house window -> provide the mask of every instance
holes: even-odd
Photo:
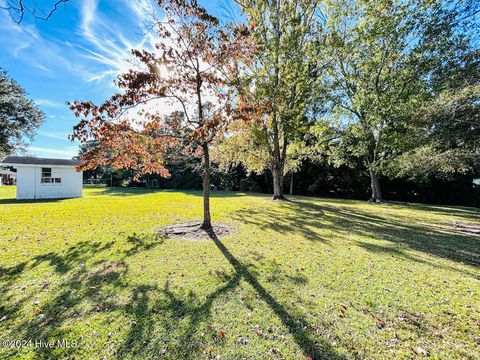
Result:
[[[52,172],[51,168],[42,168],[42,178],[51,178]]]
[[[52,176],[52,172],[51,168],[42,168],[41,177],[41,183],[44,184],[61,184],[61,178],[53,178]]]
[[[51,168],[42,168],[41,175],[41,183],[45,184],[52,183],[52,177],[51,179],[52,173],[52,172]]]

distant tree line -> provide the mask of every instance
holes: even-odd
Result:
[[[367,175],[357,176],[362,173],[360,164],[355,168],[344,166],[337,167],[325,162],[320,164],[307,161],[302,164],[297,173],[286,176],[283,190],[286,195],[292,190],[293,194],[313,196],[365,200],[370,196],[370,180]],[[480,207],[480,184],[474,184],[476,176],[480,177],[479,173],[466,175],[458,175],[448,179],[440,179],[436,177],[420,182],[405,178],[396,178],[380,177],[380,181],[385,197],[392,201],[455,205]],[[133,172],[127,169],[118,170],[108,167],[102,167],[84,172],[84,183],[101,184],[105,186],[148,187],[161,189],[202,190],[202,182],[197,173],[185,166],[168,166],[171,178],[164,178],[156,174],[147,175],[137,180],[133,180]],[[260,174],[248,174],[243,165],[238,165],[226,173],[218,170],[213,172],[211,182],[212,190],[225,191],[237,191],[250,193],[270,193],[273,181],[271,173],[267,172]]]

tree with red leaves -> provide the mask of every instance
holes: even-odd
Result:
[[[94,138],[98,144],[81,155],[82,164],[79,169],[85,170],[92,169],[100,165],[110,165],[117,169],[126,168],[131,169],[137,178],[143,175],[155,173],[167,178],[170,174],[164,165],[171,156],[187,156],[192,164],[200,164],[203,187],[203,205],[204,215],[202,228],[209,231],[212,227],[210,213],[210,148],[231,117],[231,93],[227,85],[236,68],[237,58],[246,52],[241,48],[247,45],[248,30],[244,27],[226,30],[220,26],[218,19],[210,15],[193,0],[159,0],[166,19],[155,21],[154,27],[161,40],[153,50],[131,50],[142,70],[132,70],[119,76],[117,84],[122,91],[115,94],[101,105],[96,105],[91,102],[77,101],[69,104],[71,109],[81,120],[74,128],[71,140],[78,140],[82,143]],[[170,106],[172,110],[169,115],[164,113],[165,105]]]

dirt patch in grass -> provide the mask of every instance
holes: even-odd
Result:
[[[471,236],[480,237],[480,225],[472,223],[452,222],[448,222],[448,223],[433,225],[429,223],[425,223],[421,224],[427,227],[433,228],[437,230],[460,234],[461,235],[466,235]]]
[[[454,224],[453,222],[453,228],[455,232],[463,233],[463,234],[480,236],[480,225],[476,224],[472,224],[455,222]]]
[[[158,229],[160,233],[169,238],[173,238],[178,239],[195,241],[210,240],[215,236],[219,238],[232,234],[234,231],[233,227],[224,223],[216,223],[212,224],[213,229],[207,231],[202,228],[202,222],[188,222],[165,226]]]

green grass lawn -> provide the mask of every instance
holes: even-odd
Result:
[[[0,336],[2,341],[25,340],[26,344],[19,349],[0,348],[0,358],[157,359],[216,358],[220,359],[389,358],[480,359],[480,237],[453,232],[452,222],[480,223],[479,209],[453,207],[395,204],[373,205],[356,201],[293,197],[287,202],[272,202],[268,196],[217,192],[212,197],[212,215],[214,220],[233,225],[237,232],[224,238],[204,241],[188,241],[162,238],[155,230],[164,225],[201,219],[202,203],[201,193],[120,189],[84,189],[85,198],[55,201],[15,202],[13,188],[0,187]],[[55,341],[61,338],[77,347],[50,349],[35,345],[35,341]]]

